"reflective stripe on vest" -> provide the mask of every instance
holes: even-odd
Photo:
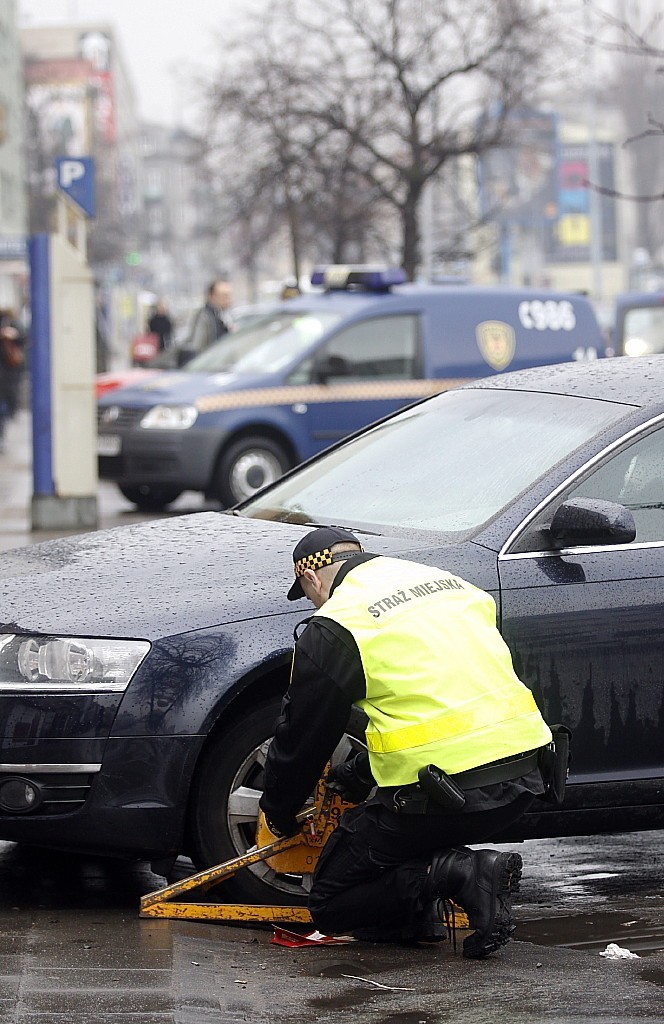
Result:
[[[441,570],[405,560],[379,557],[353,567],[316,615],[336,621],[353,635],[359,650],[366,681],[366,698],[358,702],[369,718],[367,742],[374,777],[381,786],[402,785],[415,781],[420,767],[432,762],[452,774],[550,743],[551,735],[537,708],[532,694],[515,676],[509,651],[496,627],[495,605],[491,596],[463,580]]]

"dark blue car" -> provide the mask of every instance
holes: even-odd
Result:
[[[370,551],[417,559],[463,576],[493,594],[518,674],[533,691],[546,718],[573,730],[573,764],[564,808],[532,812],[509,838],[613,832],[664,827],[664,358],[648,357],[546,367],[482,380],[407,408],[307,463],[230,513],[206,512],[40,544],[4,554],[0,574],[0,839],[162,861],[184,850],[200,865],[215,863],[252,846],[267,743],[288,678],[293,629],[310,609],[287,602],[292,547],[314,523],[352,527]],[[280,902],[302,896],[302,879],[260,865],[235,882],[237,897]],[[362,720],[352,720],[336,758],[362,742]]]
[[[106,393],[99,402],[98,443],[100,477],[115,481],[126,498],[142,509],[163,509],[184,490],[197,490],[229,506],[245,499],[299,463],[368,424],[412,402],[477,378],[536,365],[595,358],[604,354],[602,336],[590,304],[583,296],[538,290],[392,284],[396,273],[330,268],[327,291],[288,301],[255,323],[223,339],[175,373],[161,373],[140,384]]]

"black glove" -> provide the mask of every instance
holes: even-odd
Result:
[[[327,788],[349,802],[357,804],[365,800],[376,784],[370,770],[368,754],[363,751],[346,761],[330,769],[324,780]]]
[[[272,808],[264,793],[261,798],[259,805],[265,816],[266,822],[270,830],[277,838],[281,838],[293,836],[300,830],[301,826],[292,813],[280,813],[279,808]]]
[[[266,816],[266,823],[271,832],[279,839],[294,836],[301,828],[300,823],[294,818],[280,820],[278,824],[270,818]]]

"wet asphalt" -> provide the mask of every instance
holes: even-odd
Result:
[[[621,837],[535,841],[518,846],[526,864],[521,891],[515,903],[517,939],[485,962],[466,961],[449,944],[421,949],[359,943],[327,948],[287,949],[271,945],[271,930],[191,922],[139,919],[139,896],[164,884],[145,864],[114,862],[0,844],[0,1020],[31,1024],[225,1024],[240,1022],[338,1021],[346,1013],[358,1022],[405,1024],[486,1024],[554,1024],[664,1020],[664,907],[661,833],[642,833]],[[610,940],[639,954],[639,959],[616,962],[598,956]],[[178,876],[189,870],[186,862],[177,863]]]
[[[524,879],[515,906],[518,927],[515,941],[485,962],[465,961],[449,942],[425,950],[365,944],[293,950],[270,945],[271,930],[165,920],[141,920],[138,915],[140,896],[165,884],[145,863],[115,862],[0,843],[0,1020],[20,1024],[218,1024],[355,1020],[359,1024],[541,1024],[664,1022],[664,848],[661,832],[605,837],[536,841],[515,846],[525,859]],[[54,536],[29,531],[29,504],[32,491],[28,415],[22,412],[8,428],[6,453],[0,455],[0,551]],[[109,484],[99,485],[100,526],[114,526],[142,519]],[[639,954],[639,959],[613,962],[598,955],[612,941]],[[170,514],[206,508],[198,495],[184,494]],[[174,871],[181,878],[191,866],[180,860]]]

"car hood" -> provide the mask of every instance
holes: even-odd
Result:
[[[292,549],[310,528],[211,512],[203,512],[176,518],[159,520],[52,541],[4,552],[0,568],[0,631],[81,636],[133,637],[151,640],[196,629],[303,609],[311,610],[307,602],[291,603],[285,597],[292,580]],[[404,554],[418,550],[412,541],[401,538],[371,536],[364,539],[366,549],[383,554]]]
[[[240,375],[226,372],[209,374],[172,371],[161,371],[143,382],[117,388],[109,394],[101,395],[99,403],[102,407],[112,405],[148,408],[158,404],[172,404],[191,403],[200,397],[227,391],[234,391],[265,387],[276,384],[277,378],[273,375],[260,374]]]

